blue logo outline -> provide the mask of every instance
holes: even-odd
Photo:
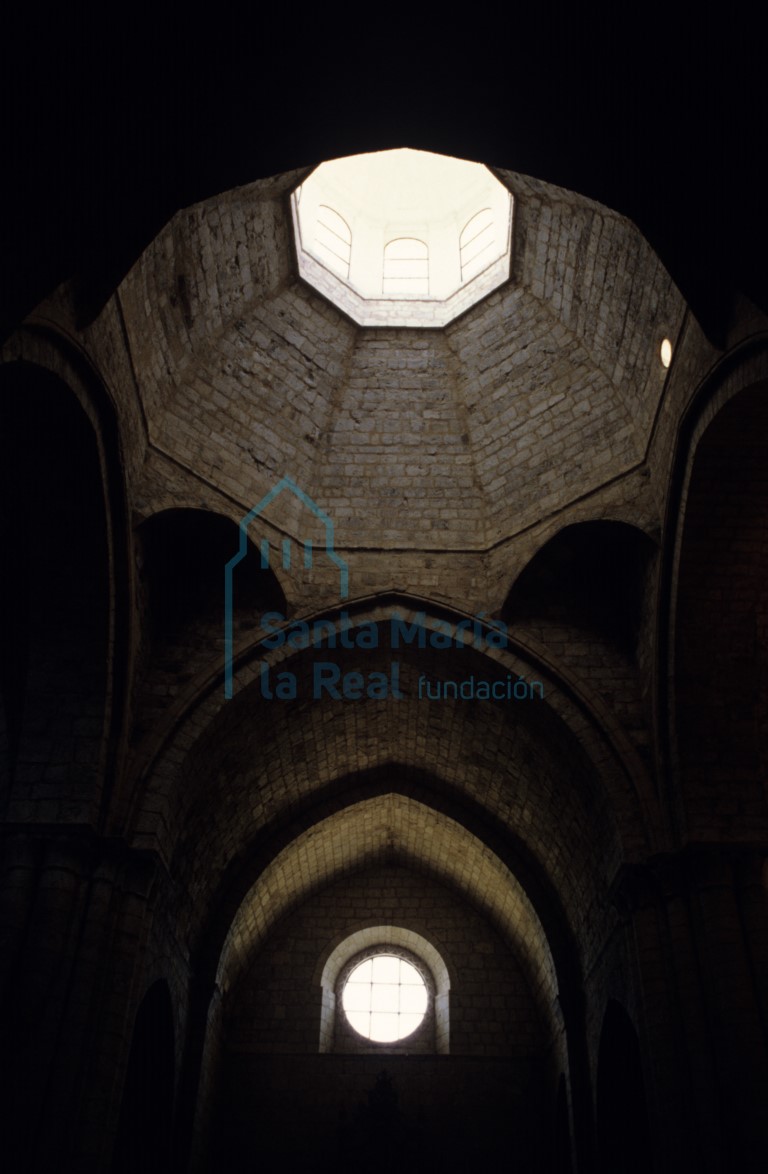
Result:
[[[226,563],[224,571],[225,586],[224,652],[225,698],[230,700],[233,695],[233,570],[246,556],[248,551],[248,526],[284,489],[290,490],[325,526],[325,552],[340,570],[340,600],[348,598],[349,575],[347,563],[334,549],[334,522],[290,477],[284,476],[239,522],[239,544],[238,553]],[[304,542],[304,567],[312,567],[312,542]],[[290,567],[290,539],[283,539],[283,566]],[[264,570],[268,565],[268,541],[261,544],[261,566]]]

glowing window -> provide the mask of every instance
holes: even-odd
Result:
[[[384,257],[382,290],[384,295],[397,295],[409,297],[429,293],[429,262],[427,245],[422,241],[411,238],[400,238],[388,242],[384,250]]]
[[[424,980],[418,970],[405,959],[387,954],[379,954],[363,961],[351,971],[343,988],[342,1005],[350,1025],[361,1035],[376,1042],[396,1042],[412,1034],[423,1021],[428,1008],[428,991]]]
[[[350,227],[341,215],[328,205],[320,205],[315,226],[314,244],[319,256],[323,259],[326,265],[345,280],[349,278],[352,236]]]
[[[463,281],[469,280],[482,270],[492,260],[492,253],[495,247],[494,216],[491,208],[484,208],[473,216],[467,223],[459,236],[461,276]]]
[[[432,153],[403,148],[327,161],[316,167],[292,194],[291,205],[299,275],[361,326],[443,327],[510,279],[513,197],[505,185],[484,165]]]

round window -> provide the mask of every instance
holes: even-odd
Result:
[[[397,1042],[412,1034],[423,1021],[428,1008],[428,991],[424,979],[415,966],[403,958],[387,954],[378,954],[366,959],[353,968],[345,982],[342,995],[342,1005],[350,1025],[362,1036],[376,1042]]]

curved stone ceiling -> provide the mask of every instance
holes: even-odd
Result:
[[[685,304],[655,255],[631,222],[587,199],[512,173],[500,173],[516,202],[512,276],[508,282],[443,330],[360,329],[299,279],[292,250],[289,194],[307,173],[297,172],[236,190],[177,214],[142,256],[118,291],[152,448],[248,511],[286,473],[336,521],[338,545],[346,550],[377,549],[484,551],[641,464],[667,372],[658,355],[662,337],[677,338]],[[293,520],[277,511],[268,520],[292,533]]]
[[[223,991],[236,984],[239,975],[278,919],[308,896],[340,876],[382,859],[405,860],[455,887],[489,916],[521,957],[538,1000],[551,1016],[558,989],[552,955],[541,923],[523,887],[504,864],[481,842],[457,822],[403,795],[390,793],[370,798],[343,810],[298,835],[267,867],[248,892],[233,921],[222,950],[217,979]]]
[[[277,848],[338,808],[380,792],[405,794],[435,809],[462,812],[470,827],[472,818],[524,852],[540,878],[557,892],[572,932],[604,913],[605,892],[623,856],[617,820],[627,828],[637,825],[637,810],[617,813],[606,800],[594,768],[572,734],[546,706],[518,708],[480,702],[418,701],[418,673],[440,674],[440,654],[420,654],[416,666],[404,654],[401,674],[404,696],[401,701],[310,701],[303,687],[295,701],[261,701],[258,684],[242,692],[211,721],[192,723],[199,733],[182,763],[178,747],[170,755],[181,767],[177,826],[184,826],[175,842],[171,864],[184,894],[184,909],[179,914],[180,933],[192,943],[199,941],[244,863],[276,843]],[[171,797],[153,789],[147,793],[137,841],[173,808]],[[359,653],[336,651],[341,667],[360,665]],[[387,662],[384,653],[375,653],[366,664],[372,669]],[[312,672],[305,656],[297,670]],[[469,654],[464,669],[473,671],[473,654]]]

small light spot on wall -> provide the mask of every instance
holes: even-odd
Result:
[[[672,346],[671,342],[668,338],[664,338],[660,347],[660,357],[662,365],[666,370],[670,367],[672,356]]]

